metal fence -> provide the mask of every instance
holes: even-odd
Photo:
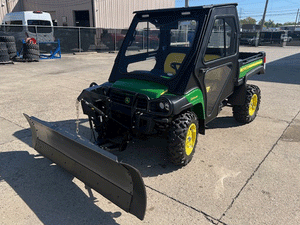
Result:
[[[300,31],[261,31],[258,36],[258,32],[251,32],[247,31],[241,33],[241,37],[240,42],[241,45],[255,45],[255,44],[257,40],[259,45],[270,45],[277,46],[275,45],[286,46],[284,45],[291,46],[300,46]]]
[[[26,33],[30,38],[35,38],[40,45],[40,50],[48,52],[55,48],[55,44],[49,44],[58,40],[60,40],[61,48],[61,53],[85,52],[90,51],[115,51],[119,50],[127,32],[127,29],[108,29],[96,28],[74,27],[64,27],[56,26],[52,27],[46,26],[30,26],[8,25],[0,25],[0,35],[7,35],[15,37],[18,51],[22,48],[22,40],[26,40]],[[300,31],[290,31],[287,33],[288,41],[286,45],[293,45],[300,46]],[[173,36],[172,42],[176,42],[181,43],[188,42],[191,35],[190,31],[180,31]],[[276,44],[279,39],[274,37],[274,32],[269,39],[265,38],[265,41],[261,41],[260,44],[263,45]]]
[[[43,26],[30,26],[8,25],[1,25],[0,35],[7,35],[15,37],[17,45],[18,52],[22,46],[22,41],[26,39],[27,35],[32,38],[34,38],[40,45],[40,50],[50,51],[55,45],[55,42],[52,47],[50,42],[54,42],[60,39],[61,51],[63,53],[83,52],[90,51],[118,51],[120,48],[127,32],[127,29],[108,29],[96,28],[53,26],[55,27]],[[137,44],[133,47],[141,49],[145,48],[149,45],[153,45],[159,35],[155,29],[150,32],[146,30],[142,30],[136,33],[136,40]],[[188,45],[194,34],[192,30],[182,30],[173,32],[171,41],[173,45],[180,45],[184,44]],[[158,46],[158,41],[155,42],[156,46]]]
[[[300,46],[300,31],[289,31],[288,34],[288,36],[292,38],[292,39],[287,42],[287,45],[294,46]]]
[[[34,38],[40,45],[40,49],[43,49],[43,46],[48,46],[48,51],[51,46],[51,42],[55,42],[58,40],[60,40],[61,49],[62,53],[84,52],[89,51],[112,51],[119,50],[122,43],[127,32],[127,29],[108,29],[96,28],[74,27],[62,27],[56,26],[52,27],[42,26],[29,26],[7,25],[1,25],[0,30],[0,36],[5,35],[14,36],[16,40],[17,46],[17,50],[19,51],[22,45],[22,41],[27,38],[27,33],[30,38]]]

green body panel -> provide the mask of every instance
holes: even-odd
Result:
[[[172,95],[171,93],[167,93],[168,90],[166,86],[152,82],[134,79],[123,79],[116,81],[113,85],[114,88],[117,88],[147,95],[149,98],[154,99],[158,98],[164,94],[168,95]],[[187,100],[187,101],[193,105],[192,109],[197,115],[200,119],[205,119],[205,115],[204,102],[203,95],[202,91],[198,88],[191,91],[187,94],[184,96]]]
[[[139,80],[135,79],[120,79],[113,84],[113,87],[138,93],[147,95],[149,98],[154,99],[158,98],[162,95],[166,93],[168,90],[166,86],[156,83],[148,81]]]
[[[193,105],[193,110],[197,115],[199,119],[205,119],[205,114],[204,101],[203,94],[201,90],[197,88],[193,90],[184,96],[188,101],[190,103]]]
[[[248,64],[241,67],[240,70],[239,78],[242,78],[249,72],[253,69],[257,67],[258,66],[263,65],[263,60],[261,59],[259,60],[258,60]]]

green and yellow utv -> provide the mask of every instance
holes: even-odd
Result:
[[[216,117],[223,107],[228,106],[233,108],[233,116],[238,122],[248,123],[254,120],[259,109],[261,97],[260,90],[257,86],[247,84],[248,78],[252,75],[265,73],[265,53],[243,53],[239,51],[240,28],[235,4],[225,4],[195,7],[154,10],[136,12],[130,27],[122,44],[107,82],[100,85],[93,83],[76,98],[81,102],[84,114],[88,116],[92,130],[95,135],[96,145],[72,136],[60,130],[49,128],[46,123],[35,118],[26,116],[32,128],[35,149],[63,167],[123,209],[143,220],[146,207],[146,195],[144,183],[139,172],[132,166],[119,162],[115,156],[101,147],[108,142],[114,142],[117,138],[120,150],[125,149],[128,142],[134,137],[138,138],[147,135],[156,135],[165,137],[169,143],[167,149],[171,162],[182,167],[192,160],[197,142],[198,134],[204,134],[206,125]]]

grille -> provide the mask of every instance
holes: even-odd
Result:
[[[111,95],[110,96],[112,101],[117,103],[125,105],[132,106],[133,100],[133,96],[127,95],[125,93],[119,92],[111,92]],[[125,100],[127,98],[131,100],[129,102]],[[127,102],[129,103],[126,103]]]
[[[132,107],[134,102],[135,96],[131,93],[127,92],[115,91],[111,91],[110,93],[110,97],[113,102],[128,106]],[[146,110],[147,108],[147,104],[148,102],[146,97],[137,96],[136,102],[137,101],[136,107],[140,109]]]
[[[137,108],[146,110],[147,108],[147,99],[145,98],[139,98],[138,96],[137,101]]]

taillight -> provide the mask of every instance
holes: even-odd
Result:
[[[265,55],[263,62],[264,60],[264,65],[266,62],[266,57]]]

